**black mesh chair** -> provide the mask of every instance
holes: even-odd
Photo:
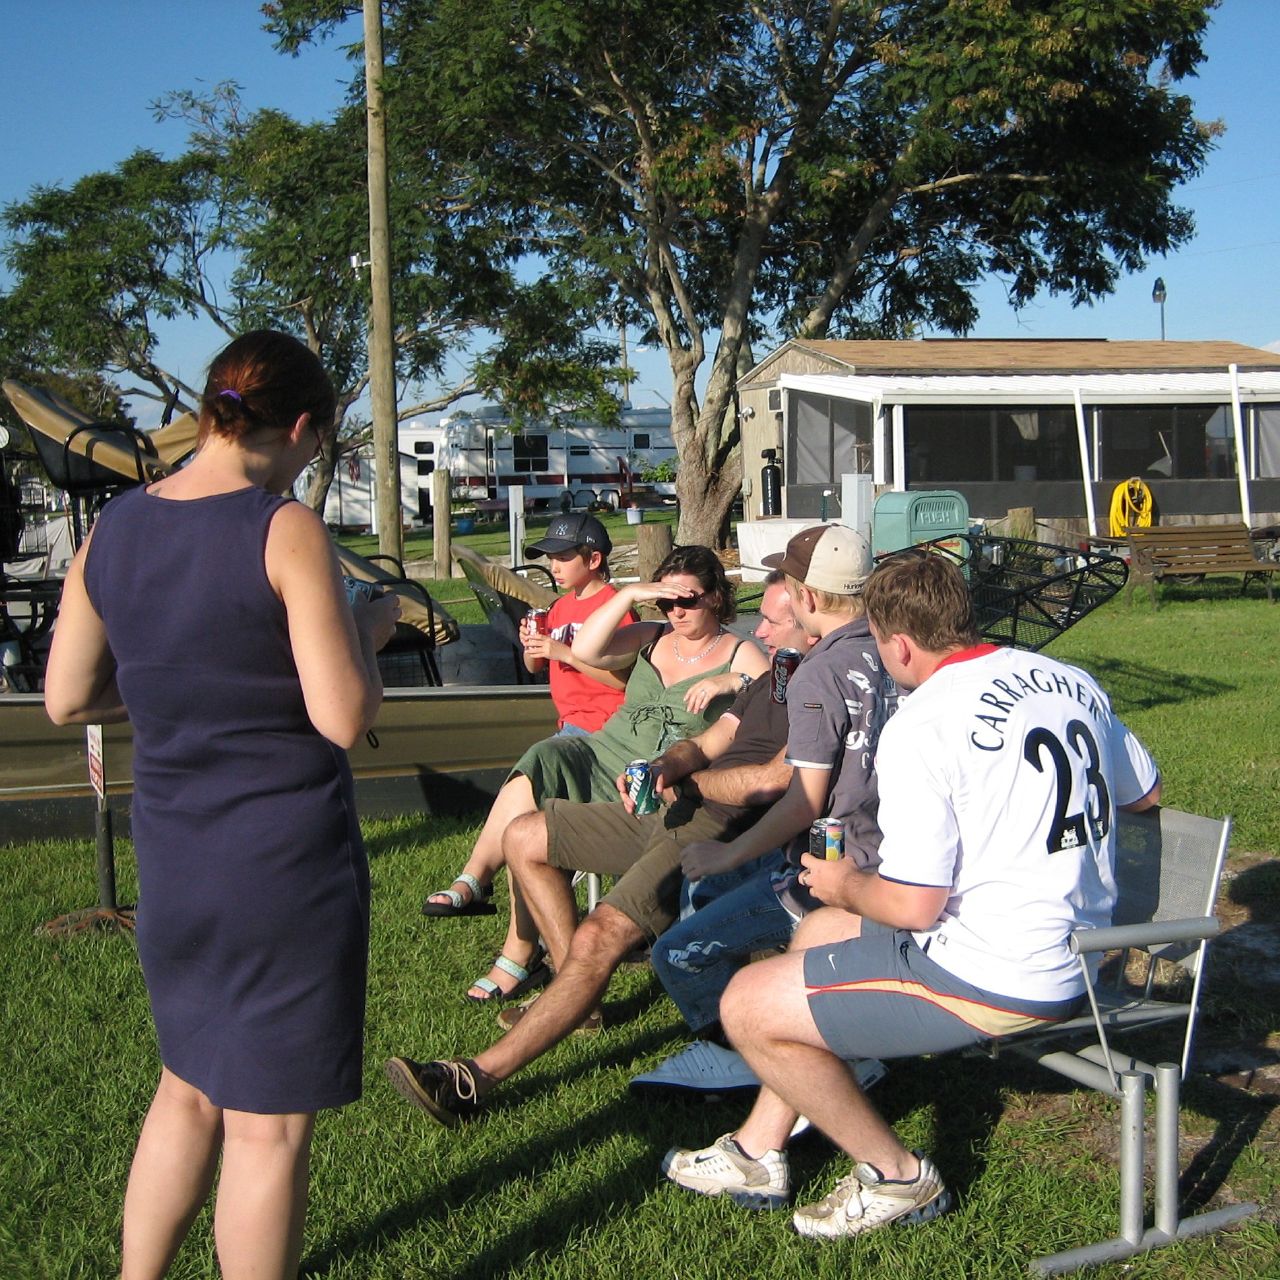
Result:
[[[1022,539],[977,534],[952,536],[880,556],[881,560],[893,555],[932,552],[948,558],[962,569],[969,584],[978,626],[985,641],[1036,652],[1092,611],[1118,593],[1128,579],[1128,565],[1116,555],[1093,551],[1083,551]]]

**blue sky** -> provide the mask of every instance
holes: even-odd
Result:
[[[0,0],[6,59],[0,82],[0,204],[23,198],[35,185],[68,184],[86,173],[110,168],[139,146],[176,154],[186,141],[182,125],[155,123],[150,105],[169,91],[236,80],[249,107],[277,106],[303,119],[323,118],[340,103],[351,69],[336,41],[289,58],[276,53],[260,25],[258,0],[209,0],[199,5],[163,0]],[[1202,119],[1223,119],[1227,129],[1202,176],[1182,190],[1181,201],[1196,214],[1197,236],[1185,248],[1121,282],[1115,296],[1077,310],[1062,300],[1042,299],[1015,314],[996,281],[981,290],[982,318],[972,337],[1159,338],[1161,316],[1150,295],[1157,275],[1166,282],[1165,322],[1169,339],[1226,339],[1261,347],[1280,343],[1280,95],[1276,88],[1275,50],[1280,47],[1280,4],[1273,0],[1225,0],[1207,38],[1208,61],[1197,79],[1183,83]],[[178,325],[163,332],[162,360],[194,382],[219,339],[202,325]],[[631,395],[637,404],[655,404],[670,393],[670,377],[660,353],[631,353],[641,376]]]

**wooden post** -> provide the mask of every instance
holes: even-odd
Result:
[[[395,346],[392,319],[391,276],[385,110],[382,89],[383,62],[381,0],[363,0],[365,54],[367,142],[371,303],[369,316],[368,357],[373,428],[373,450],[377,496],[379,553],[403,560],[403,520],[395,379]]]
[[[671,526],[665,523],[659,524],[644,524],[636,526],[637,542],[637,572],[639,580],[643,582],[653,581],[659,566],[672,550],[673,542]]]
[[[447,579],[453,576],[453,564],[451,554],[451,472],[447,469],[438,469],[431,474],[432,498],[434,579]]]
[[[1038,540],[1036,536],[1036,507],[1010,507],[1005,519],[1005,538],[1020,538],[1031,543]]]

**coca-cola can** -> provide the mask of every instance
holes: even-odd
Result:
[[[528,611],[525,616],[526,625],[530,633],[542,636],[549,635],[549,608],[535,608]]]
[[[792,648],[780,648],[775,651],[771,669],[771,696],[774,703],[783,704],[787,701],[786,695],[787,687],[803,656],[799,650]]]

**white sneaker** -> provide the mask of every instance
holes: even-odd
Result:
[[[711,1093],[759,1087],[758,1079],[737,1052],[708,1041],[697,1040],[650,1071],[636,1076],[630,1082],[632,1086],[662,1086]]]
[[[920,1152],[915,1152],[920,1161],[920,1170],[915,1180],[908,1182],[886,1180],[872,1165],[860,1162],[822,1201],[797,1208],[793,1216],[794,1229],[805,1237],[833,1239],[849,1237],[898,1220],[911,1224],[928,1221],[951,1208],[951,1197],[932,1162]]]
[[[717,1139],[711,1146],[700,1150],[671,1149],[662,1160],[662,1171],[669,1180],[686,1189],[707,1196],[726,1196],[739,1206],[750,1209],[775,1209],[784,1206],[790,1198],[789,1166],[785,1152],[769,1149],[757,1160],[745,1154],[730,1133]]]

